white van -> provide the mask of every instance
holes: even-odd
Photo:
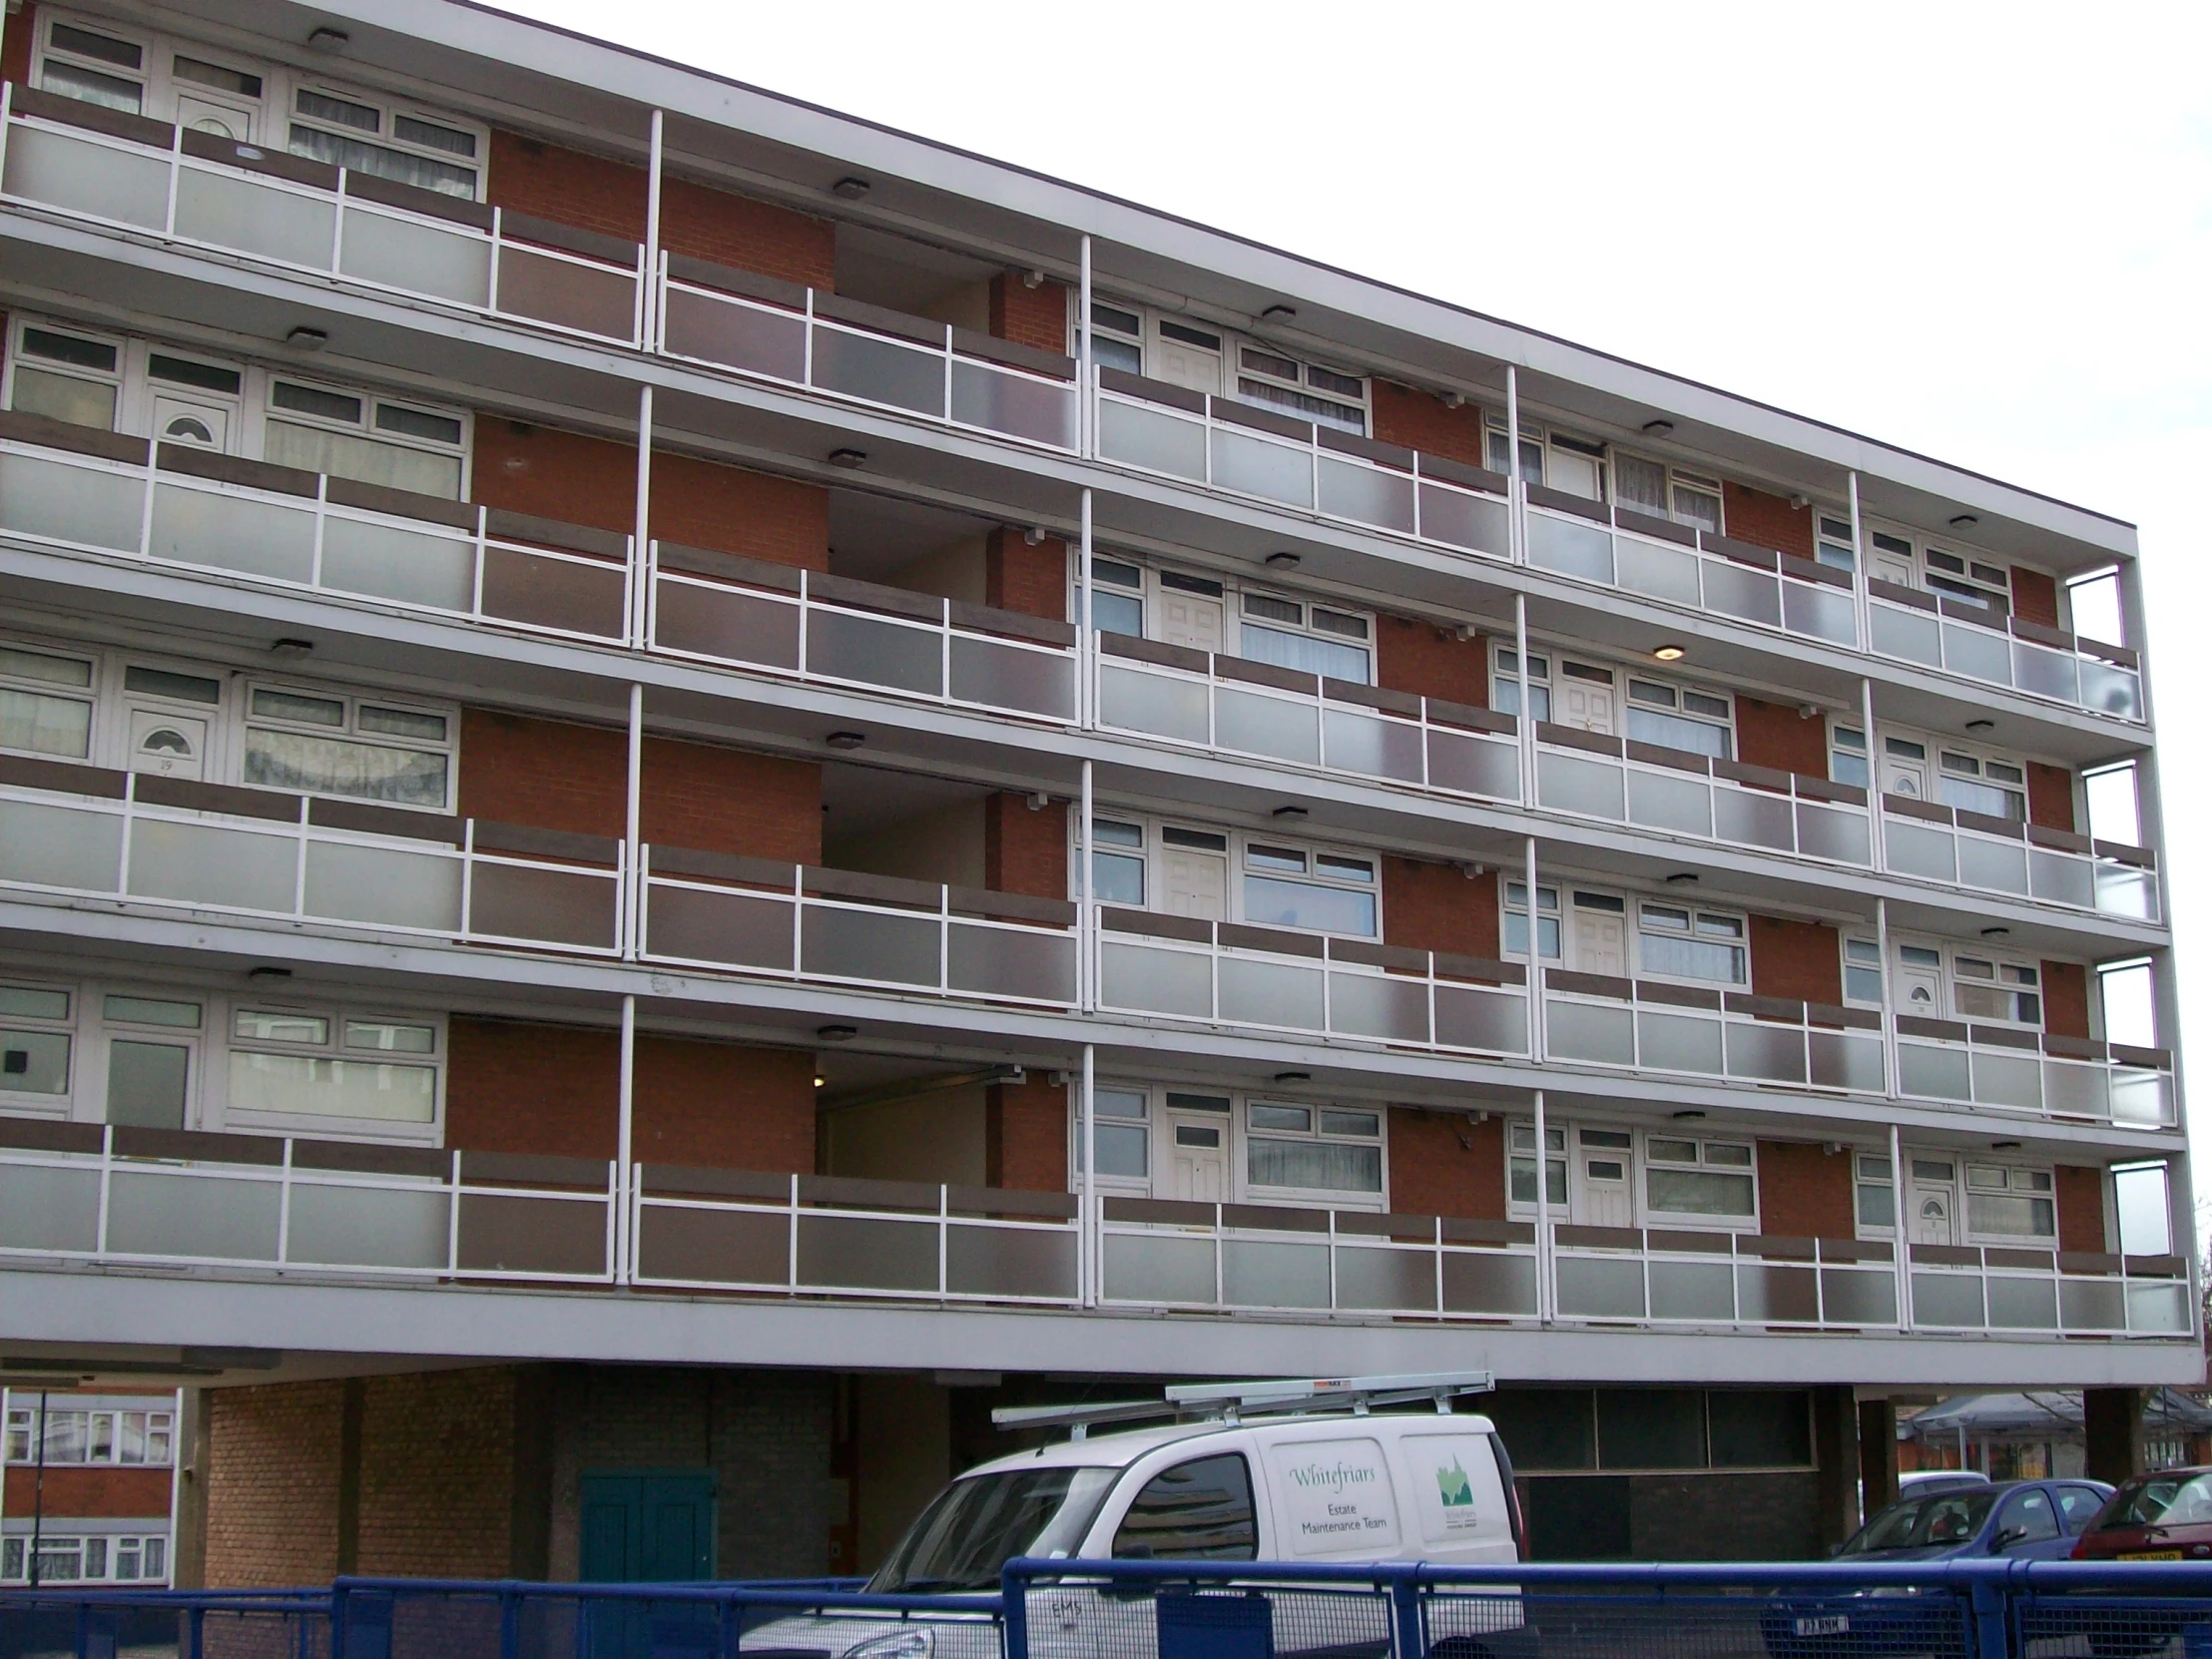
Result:
[[[1001,1420],[1071,1422],[1074,1438],[989,1461],[953,1479],[918,1516],[865,1587],[869,1593],[926,1595],[997,1590],[1003,1563],[1016,1557],[1325,1563],[1414,1560],[1458,1564],[1517,1564],[1524,1540],[1509,1458],[1488,1417],[1448,1412],[1450,1394],[1489,1386],[1466,1379],[1367,1379],[1171,1389],[1185,1406],[1218,1397],[1232,1402],[1209,1420],[1090,1435],[1089,1421],[1137,1414],[1132,1406],[1000,1414]],[[777,1621],[746,1634],[743,1649],[812,1649],[824,1659],[997,1659],[996,1634],[987,1623],[897,1623],[857,1614]],[[1151,1652],[1152,1602],[1072,1581],[1030,1601],[1030,1646],[1035,1659]],[[1431,1645],[1456,1659],[1507,1659],[1525,1638],[1518,1601],[1509,1588],[1467,1601],[1459,1616],[1430,1615]],[[1387,1640],[1386,1610],[1376,1600],[1305,1605],[1299,1641],[1278,1638],[1278,1652],[1309,1647],[1341,1652]],[[1372,1405],[1417,1398],[1426,1409],[1374,1412]]]

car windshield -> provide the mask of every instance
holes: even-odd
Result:
[[[2095,1530],[2104,1531],[2151,1525],[2199,1524],[2212,1521],[2212,1475],[2155,1475],[2122,1488],[2099,1517]]]
[[[1006,1471],[957,1479],[941,1491],[913,1522],[865,1588],[871,1593],[884,1594],[996,1590],[1004,1562],[1017,1556],[1067,1556],[1077,1548],[1120,1472],[1118,1468],[1060,1466]]]
[[[1943,1492],[1903,1500],[1885,1510],[1846,1543],[1840,1553],[1853,1554],[1963,1543],[1977,1534],[1998,1494],[1992,1487]]]

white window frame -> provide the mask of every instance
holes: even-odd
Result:
[[[1525,878],[1509,876],[1498,884],[1500,911],[1500,950],[1502,959],[1526,963],[1530,957],[1526,948],[1514,949],[1512,942],[1512,926],[1516,916],[1521,919],[1524,941],[1527,935],[1528,897]],[[1535,932],[1538,946],[1543,942],[1543,921],[1550,920],[1553,926],[1556,948],[1542,953],[1542,960],[1563,965],[1566,939],[1564,889],[1557,883],[1539,879],[1535,892],[1537,921]]]
[[[1636,1132],[1637,1186],[1636,1196],[1639,1225],[1679,1226],[1755,1234],[1760,1231],[1760,1187],[1756,1141],[1750,1137],[1667,1131],[1651,1128]],[[1655,1169],[1748,1178],[1751,1188],[1751,1208],[1745,1213],[1661,1210],[1651,1199],[1651,1172]],[[1696,1155],[1689,1161],[1655,1156],[1654,1145],[1679,1143],[1691,1145]],[[1746,1154],[1742,1163],[1713,1159],[1710,1155],[1715,1149]]]
[[[292,125],[300,124],[343,140],[373,145],[379,149],[473,174],[473,188],[468,196],[446,191],[457,200],[483,201],[490,162],[490,132],[484,124],[408,98],[377,92],[341,80],[295,72],[286,78],[281,105],[272,105],[269,120],[283,122],[283,133],[267,135],[272,146],[299,156],[312,153],[292,148]],[[321,115],[304,113],[298,108],[302,94],[374,109],[380,118],[374,133]],[[397,128],[405,120],[463,134],[473,140],[476,148],[467,156],[400,135]]]
[[[267,787],[310,796],[447,816],[453,812],[459,789],[460,720],[458,706],[444,706],[301,682],[253,679],[239,700],[237,781],[248,787]],[[256,729],[361,745],[444,756],[446,763],[445,799],[434,805],[275,785],[254,785],[243,777],[251,755],[250,733]],[[341,704],[343,724],[333,727],[261,714],[255,709],[259,694],[268,693]],[[445,733],[442,740],[416,739],[364,730],[361,724],[363,709],[385,710],[399,715],[442,721]]]
[[[1199,571],[1158,564],[1119,550],[1094,550],[1090,584],[1095,608],[1098,597],[1109,594],[1137,602],[1144,631],[1137,637],[1158,639],[1152,631],[1163,614],[1163,590],[1182,589],[1219,602],[1223,608],[1221,655],[1248,661],[1264,661],[1245,656],[1243,633],[1246,625],[1360,650],[1367,656],[1365,678],[1351,683],[1379,684],[1379,613],[1360,605],[1275,585],[1249,583],[1232,573]],[[1248,601],[1299,607],[1298,621],[1248,615]],[[1329,628],[1315,625],[1316,612],[1328,614],[1359,628]],[[1070,564],[1069,614],[1076,614],[1082,599]],[[1137,574],[1134,582],[1121,579],[1130,570]],[[1112,575],[1101,576],[1100,565],[1110,567]]]
[[[2016,799],[2020,810],[2012,822],[2025,823],[2029,819],[2028,776],[2026,763],[2011,755],[1984,745],[1941,738],[1922,738],[1918,733],[1911,736],[1927,745],[1931,796],[1935,805],[1955,806],[1943,800],[1942,789],[1946,778],[1956,778],[1966,784],[1999,791]],[[1947,757],[1971,763],[1975,770],[1969,773],[1946,764]],[[1992,766],[2007,769],[2015,776],[1990,782]],[[2012,817],[2004,814],[1982,814],[1986,817]]]
[[[1372,379],[1299,356],[1277,345],[1231,334],[1224,338],[1224,367],[1235,388],[1229,394],[1237,401],[1268,409],[1319,425],[1367,436],[1373,431]]]
[[[471,488],[473,412],[462,405],[444,405],[435,400],[388,393],[372,387],[270,367],[253,376],[259,391],[253,406],[254,454],[266,459],[269,424],[275,423],[350,437],[365,443],[457,461],[455,501],[467,501]],[[361,413],[352,422],[314,411],[277,404],[280,386],[296,386],[312,393],[356,401]],[[379,419],[386,409],[454,422],[459,436],[450,442],[383,426]]]
[[[171,1577],[170,1535],[166,1524],[139,1517],[117,1519],[74,1517],[49,1519],[38,1531],[42,1555],[67,1549],[76,1555],[81,1568],[87,1543],[97,1540],[102,1547],[103,1571],[98,1577],[77,1576],[60,1579],[41,1575],[41,1586],[117,1584],[144,1588],[167,1585]],[[30,1516],[9,1516],[0,1538],[0,1583],[26,1584],[33,1524]],[[122,1550],[128,1545],[143,1563],[149,1543],[160,1546],[161,1570],[127,1578],[118,1577],[114,1570]]]
[[[1957,1187],[1963,1236],[1971,1242],[2048,1249],[2057,1249],[2058,1224],[2054,1170],[2049,1166],[1957,1158]],[[1979,1228],[1974,1223],[1974,1196],[1996,1194],[2049,1203],[2052,1226],[2049,1233],[2002,1233]],[[1986,1176],[1993,1171],[2003,1172],[2003,1187],[1988,1186]]]
[[[134,423],[128,391],[132,336],[21,311],[10,318],[8,348],[4,384],[0,384],[0,405],[15,409],[18,371],[25,367],[50,377],[81,381],[110,388],[114,410],[108,430],[121,430]],[[103,370],[86,364],[68,363],[39,353],[26,346],[26,333],[34,331],[71,338],[115,352],[115,367]]]
[[[1099,1079],[1096,1090],[1143,1097],[1148,1170],[1144,1178],[1098,1174],[1097,1189],[1123,1196],[1167,1198],[1173,1155],[1173,1113],[1203,1111],[1222,1126],[1226,1202],[1281,1207],[1312,1207],[1371,1212],[1387,1211],[1390,1185],[1388,1108],[1381,1104],[1290,1097],[1276,1091],[1245,1091],[1180,1083]],[[1380,1183],[1379,1191],[1263,1186],[1251,1182],[1251,1141],[1256,1138],[1378,1147]],[[1307,1130],[1251,1126],[1251,1109],[1272,1107],[1306,1110],[1311,1117]],[[1324,1113],[1352,1113],[1376,1119],[1373,1136],[1323,1130]],[[1082,1176],[1080,1100],[1070,1103],[1071,1184],[1080,1185]],[[1134,1124],[1139,1119],[1116,1117],[1115,1124]]]
[[[1874,759],[1862,721],[1831,716],[1828,722],[1829,781],[1867,790],[1872,794],[1875,789]],[[1840,776],[1854,764],[1863,776],[1857,778]]]
[[[1854,934],[1841,929],[1839,942],[1841,982],[1846,1005],[1879,1008],[1883,1002],[1882,992],[1886,974],[1878,940],[1871,936]],[[1863,975],[1870,972],[1876,977],[1872,994],[1854,990],[1854,973]]]
[[[1383,903],[1382,854],[1377,850],[1266,831],[1237,830],[1198,821],[1125,812],[1107,806],[1093,811],[1093,823],[1142,828],[1142,848],[1100,840],[1097,851],[1107,856],[1142,857],[1144,866],[1145,909],[1152,912],[1164,890],[1161,866],[1167,852],[1166,833],[1171,830],[1223,839],[1222,848],[1203,848],[1224,858],[1226,866],[1225,921],[1328,937],[1385,939],[1386,922]],[[1246,911],[1244,877],[1249,874],[1372,896],[1377,926],[1372,934],[1344,933],[1274,921],[1250,922]],[[1305,872],[1250,867],[1250,852],[1254,847],[1300,853],[1306,860]],[[1364,863],[1374,872],[1370,881],[1329,874],[1321,865],[1326,858]],[[1070,814],[1070,868],[1079,871],[1077,838],[1082,830]]]
[[[1853,1174],[1855,1230],[1857,1237],[1889,1239],[1897,1235],[1897,1219],[1901,1202],[1896,1171],[1887,1150],[1873,1152],[1855,1147],[1851,1152],[1854,1159]],[[1889,1223],[1868,1219],[1869,1194],[1876,1191],[1887,1193],[1891,1216]]]
[[[0,990],[28,992],[36,996],[60,995],[67,999],[64,1012],[58,1017],[0,1013],[0,1025],[9,1032],[61,1038],[67,1046],[62,1090],[53,1093],[10,1087],[10,1074],[0,1071],[0,1111],[13,1116],[34,1116],[65,1119],[75,1116],[76,1088],[84,1051],[79,1028],[84,1008],[81,986],[38,974],[9,974],[0,983]],[[5,1052],[6,1044],[0,1041],[0,1052]]]
[[[1492,646],[1490,699],[1491,709],[1518,718],[1520,685],[1519,654],[1514,645],[1499,643]],[[1532,641],[1528,656],[1529,703],[1541,707],[1535,718],[1540,723],[1549,724],[1551,716],[1551,681],[1554,654],[1548,645],[1541,648]]]
[[[1946,980],[1954,1019],[2039,1031],[2043,1029],[2044,995],[2039,962],[2028,960],[2014,953],[1991,951],[1976,947],[1951,947],[1944,949]],[[1986,988],[2009,1002],[2015,1012],[2001,1014],[1963,1011],[1961,991]],[[2032,1017],[2022,1017],[2016,1012],[2023,997],[2033,1003]],[[1987,975],[1974,971],[1985,965],[1992,970]]]
[[[1233,583],[1228,586],[1236,601],[1229,609],[1234,631],[1233,654],[1243,661],[1263,661],[1244,652],[1244,633],[1247,626],[1282,634],[1305,637],[1342,648],[1359,650],[1366,658],[1365,673],[1357,679],[1341,675],[1330,677],[1369,686],[1377,684],[1378,640],[1375,614],[1355,607],[1268,588],[1248,587]],[[1296,607],[1300,614],[1295,620],[1250,614],[1254,603]],[[1358,629],[1324,627],[1319,620],[1325,614]]]
[[[36,698],[78,705],[86,710],[86,746],[82,755],[0,744],[0,752],[42,759],[90,764],[101,746],[100,728],[102,657],[97,650],[65,650],[44,642],[0,634],[0,648],[27,657],[84,665],[88,672],[85,684],[81,686],[12,671],[4,659],[0,659],[0,688]]]
[[[49,59],[58,57],[63,64],[75,64],[115,80],[136,80],[140,88],[139,116],[155,117],[160,105],[155,86],[156,71],[164,56],[156,35],[111,19],[41,7],[27,79],[29,86],[45,91],[45,72]],[[135,70],[55,43],[52,38],[55,25],[95,34],[139,48],[140,60]],[[61,91],[57,96],[75,96]]]
[[[1813,509],[1815,540],[1815,562],[1855,574],[1860,563],[1848,509],[1832,509],[1816,503]]]
[[[303,1001],[288,998],[240,996],[226,999],[222,1009],[223,1024],[210,1048],[223,1056],[219,1077],[211,1060],[212,1093],[217,1098],[205,1115],[212,1130],[442,1145],[449,1049],[447,1015],[366,1003]],[[231,1056],[256,1053],[370,1066],[389,1065],[431,1072],[431,1117],[421,1122],[360,1118],[313,1112],[261,1112],[238,1107],[230,1100]],[[432,1046],[428,1052],[367,1048],[349,1041],[349,1025],[390,1024],[430,1030]],[[256,1013],[326,1021],[325,1033],[319,1042],[240,1034],[240,1020]]]
[[[1237,1159],[1236,1184],[1248,1202],[1264,1204],[1319,1203],[1332,1209],[1384,1210],[1388,1202],[1387,1110],[1381,1106],[1336,1104],[1256,1094],[1242,1098],[1239,1108],[1232,1115],[1239,1133],[1233,1138],[1232,1155]],[[1252,1143],[1257,1140],[1372,1147],[1377,1151],[1378,1187],[1374,1192],[1351,1189],[1262,1186],[1251,1178]],[[1310,1115],[1308,1129],[1255,1125],[1254,1114],[1269,1109],[1304,1111]],[[1325,1118],[1332,1113],[1373,1118],[1377,1124],[1373,1136],[1325,1129]]]
[[[1667,897],[1635,895],[1634,934],[1634,977],[1660,982],[1709,987],[1749,988],[1753,969],[1747,912]],[[1743,972],[1733,979],[1669,972],[1652,968],[1646,963],[1644,941],[1646,934],[1663,938],[1681,938],[1693,944],[1706,944],[1736,951]],[[1663,926],[1654,928],[1646,919],[1654,911],[1683,914],[1687,921],[1680,932]],[[1732,926],[1736,931],[1729,935],[1705,931],[1707,924]]]
[[[1535,1147],[1535,1126],[1533,1118],[1511,1118],[1506,1120],[1505,1147],[1506,1160],[1505,1187],[1509,1219],[1534,1218],[1539,1208],[1534,1198],[1523,1200],[1515,1197],[1513,1183],[1517,1166],[1530,1177],[1532,1194],[1538,1159]],[[1546,1150],[1542,1160],[1547,1169],[1558,1172],[1558,1195],[1553,1199],[1547,1190],[1545,1207],[1553,1216],[1563,1218],[1567,1213],[1571,1187],[1570,1163],[1572,1155],[1567,1125],[1562,1121],[1548,1121],[1545,1127]]]
[[[1737,755],[1736,701],[1733,693],[1723,688],[1681,681],[1661,675],[1646,674],[1632,669],[1627,674],[1620,705],[1620,730],[1626,740],[1650,743],[1655,740],[1636,737],[1631,726],[1638,712],[1712,729],[1721,733],[1721,753],[1715,758],[1733,761]],[[1693,698],[1720,705],[1719,712],[1690,706]],[[1651,696],[1652,692],[1664,692],[1671,701],[1663,704]],[[1655,746],[1682,749],[1680,744],[1661,744]],[[1645,688],[1646,695],[1639,699],[1638,688]]]
[[[2011,580],[2012,561],[1946,535],[1938,538],[1891,521],[1869,521],[1866,526],[1871,549],[1910,562],[1915,586],[1923,591],[1968,603],[1981,602],[1998,618],[2010,617],[2013,611]]]
[[[174,1395],[94,1395],[67,1393],[51,1397],[43,1412],[49,1426],[57,1415],[73,1414],[87,1418],[82,1456],[73,1459],[46,1457],[49,1467],[171,1467],[175,1465],[177,1421]],[[0,1449],[8,1465],[20,1466],[38,1463],[37,1446],[41,1406],[18,1402],[34,1396],[22,1388],[8,1390],[4,1441]],[[134,1415],[145,1419],[139,1426],[145,1453],[135,1458],[124,1456],[126,1417]],[[108,1432],[106,1455],[92,1455],[99,1419],[105,1419]],[[158,1436],[162,1447],[158,1456],[152,1451]]]
[[[1149,1084],[1101,1078],[1095,1081],[1093,1109],[1098,1133],[1103,1137],[1109,1130],[1136,1127],[1146,1166],[1141,1176],[1105,1172],[1103,1167],[1094,1180],[1100,1191],[1129,1196],[1150,1197],[1160,1167],[1158,1149],[1154,1144],[1160,1114],[1154,1110],[1154,1087]],[[1084,1124],[1079,1091],[1070,1090],[1068,1167],[1072,1190],[1081,1190],[1085,1166]],[[1099,1112],[1097,1102],[1110,1095],[1134,1098],[1139,1108],[1135,1115]]]

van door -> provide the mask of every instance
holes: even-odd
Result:
[[[1263,1436],[1265,1465],[1279,1544],[1286,1559],[1393,1560],[1403,1552],[1399,1508],[1390,1468],[1379,1438],[1347,1432],[1342,1424],[1331,1430],[1308,1430]]]
[[[1421,1557],[1459,1562],[1517,1562],[1506,1496],[1489,1435],[1469,1428],[1439,1428],[1433,1432],[1406,1432],[1398,1439],[1409,1515],[1417,1529]]]

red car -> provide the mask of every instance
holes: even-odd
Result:
[[[2135,1477],[2121,1484],[2079,1537],[2071,1554],[2076,1560],[2212,1560],[2212,1467],[2181,1467]]]

